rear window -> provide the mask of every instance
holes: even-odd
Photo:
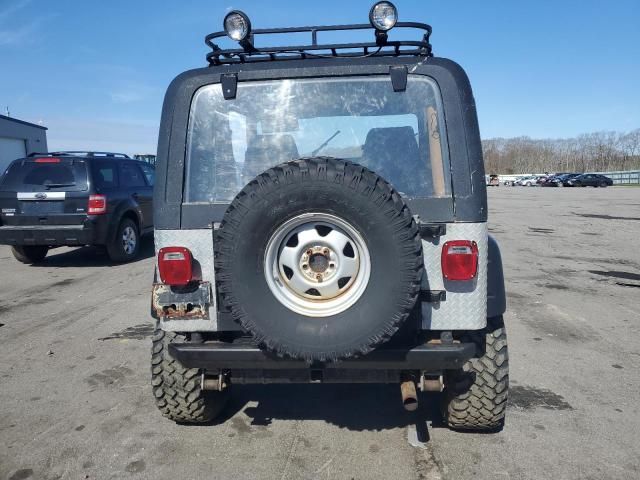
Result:
[[[45,163],[40,163],[33,160],[23,160],[12,163],[0,181],[0,190],[5,191],[28,192],[51,191],[88,191],[87,178],[87,169],[85,160],[74,160],[61,159],[57,162],[52,161]]]
[[[406,91],[394,93],[388,75],[379,77],[346,77],[335,79],[301,79],[274,81],[243,82],[239,84],[236,99],[225,101],[220,84],[204,86],[197,91],[192,102],[189,123],[187,151],[187,178],[185,182],[185,202],[190,203],[229,202],[246,183],[265,170],[280,163],[306,156],[333,156],[365,165],[392,183],[398,191],[408,197],[425,198],[447,197],[451,195],[450,173],[440,95],[437,85],[428,77],[409,76]]]

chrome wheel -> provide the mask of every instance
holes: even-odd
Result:
[[[351,307],[361,296],[366,289],[370,277],[371,263],[367,246],[359,232],[352,226],[338,217],[323,213],[308,213],[296,217],[286,222],[277,229],[268,242],[265,254],[265,277],[270,290],[281,303],[294,312],[307,316],[320,317],[335,315]]]
[[[128,226],[123,229],[121,241],[122,241],[123,250],[127,255],[131,255],[135,252],[137,244],[137,235],[135,231],[131,226]]]

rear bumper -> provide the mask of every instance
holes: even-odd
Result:
[[[48,225],[16,226],[10,225],[0,226],[0,244],[11,245],[35,245],[58,246],[74,246],[79,245],[102,244],[106,238],[106,232],[93,222],[86,222],[82,225]]]
[[[247,343],[241,345],[218,342],[211,343],[192,343],[170,344],[169,352],[187,368],[199,368],[211,371],[228,370],[233,375],[234,371],[257,370],[324,370],[328,371],[343,370],[419,370],[427,372],[436,372],[444,370],[462,368],[465,362],[476,355],[476,345],[472,343],[430,344],[420,345],[410,349],[381,348],[359,358],[318,365],[312,365],[300,360],[281,358]]]

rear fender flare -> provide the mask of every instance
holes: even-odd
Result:
[[[500,250],[497,242],[493,236],[488,235],[488,260],[487,303],[487,317],[491,318],[497,316],[504,314],[506,310],[506,297],[505,290],[503,269]]]

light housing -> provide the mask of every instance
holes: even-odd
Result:
[[[382,1],[374,4],[369,13],[369,19],[371,24],[377,31],[386,32],[393,28],[396,25],[398,17],[398,11],[394,4],[388,1]]]
[[[161,248],[158,253],[158,268],[161,281],[166,285],[175,286],[185,286],[193,280],[193,259],[190,250],[184,247],[171,246]]]
[[[89,196],[87,212],[90,215],[99,215],[107,213],[107,200],[105,195],[91,195]]]
[[[240,42],[247,40],[251,32],[251,24],[247,15],[241,11],[237,10],[233,10],[226,15],[223,22],[223,27],[227,34],[232,40]]]
[[[462,240],[447,241],[443,246],[441,257],[441,262],[442,272],[445,279],[451,281],[469,281],[476,277],[478,266],[478,247],[476,241]]]

